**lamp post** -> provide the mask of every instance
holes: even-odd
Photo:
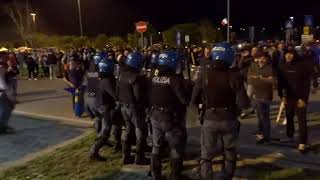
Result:
[[[76,1],[78,2],[78,8],[79,18],[80,32],[81,36],[83,36],[83,26],[82,22],[81,7],[81,1],[80,0]]]
[[[32,17],[33,24],[34,28],[34,32],[36,29],[36,15],[38,14],[33,13],[30,14]]]
[[[227,33],[227,42],[230,42],[230,21],[231,23],[230,18],[230,0],[227,0],[227,18],[228,22]]]

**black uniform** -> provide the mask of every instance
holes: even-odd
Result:
[[[150,105],[152,109],[151,114],[153,149],[152,148],[151,169],[154,180],[161,176],[161,160],[159,156],[159,152],[164,136],[166,136],[171,150],[171,156],[172,172],[171,177],[177,177],[181,173],[185,142],[186,141],[185,118],[185,108],[180,108],[181,112],[178,112],[180,105],[187,105],[189,101],[184,84],[184,80],[182,76],[174,74],[175,72],[166,67],[161,67],[151,75],[152,86],[149,97],[150,101]]]
[[[95,120],[95,128],[97,132],[98,134],[101,128],[101,115],[99,111],[99,106],[98,99],[99,99],[98,95],[100,83],[99,76],[98,68],[94,62],[91,62],[90,65],[89,69],[87,72],[87,88],[84,96],[85,98],[85,108],[90,118]]]
[[[223,175],[226,179],[232,179],[236,166],[236,141],[238,137],[240,124],[237,119],[237,113],[238,105],[235,103],[238,101],[242,107],[247,107],[249,103],[240,73],[237,69],[230,69],[221,64],[217,63],[206,68],[200,75],[195,84],[192,96],[192,103],[196,104],[203,99],[204,101],[204,107],[206,107],[203,125],[202,124],[201,139],[201,166],[200,164],[202,178],[206,179],[210,179],[213,177],[212,164],[212,159],[220,154],[217,144],[218,140],[222,139],[224,151],[225,159]]]
[[[117,100],[115,87],[116,89],[116,80],[113,74],[100,74],[101,80],[100,79],[99,94],[100,99],[99,97],[100,102],[99,102],[101,117],[102,115],[101,124],[101,129],[99,132],[98,137],[95,144],[93,146],[91,150],[91,155],[96,155],[99,151],[105,144],[109,138],[110,136],[112,125],[112,120],[115,113],[115,101]],[[120,129],[115,129],[115,134],[116,144],[120,144],[121,140],[121,127],[120,125]]]
[[[142,102],[143,94],[142,83],[142,79],[140,75],[140,72],[130,67],[125,66],[120,68],[120,73],[118,81],[118,86],[119,90],[118,94],[121,105],[121,110],[122,116],[125,122],[126,132],[124,141],[123,146],[123,158],[124,164],[128,164],[132,162],[130,154],[131,152],[131,146],[133,143],[131,140],[132,133],[135,132],[136,138],[136,152],[137,150],[136,159],[136,164],[144,164],[145,159],[144,154],[147,143],[146,144],[147,130],[147,124],[144,118],[144,106]]]
[[[300,99],[304,101],[307,104],[309,97],[311,83],[313,72],[312,66],[310,63],[297,59],[289,63],[289,62],[282,63],[279,68],[278,77],[278,93],[281,98],[285,97],[287,102],[286,101],[286,105],[287,131],[287,135],[289,138],[293,138],[295,129],[294,126],[294,118],[295,112],[298,118],[299,128],[300,144],[306,144],[308,139],[307,124],[306,116],[307,110],[307,106],[303,108],[297,108],[297,101]]]

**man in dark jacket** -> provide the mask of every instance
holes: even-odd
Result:
[[[58,61],[56,56],[55,55],[52,50],[50,50],[47,57],[47,63],[49,67],[50,79],[53,80],[51,79],[56,79],[56,69],[57,61]]]
[[[285,57],[285,62],[280,65],[278,77],[278,92],[279,96],[285,104],[286,109],[287,127],[287,133],[288,139],[283,140],[286,142],[293,142],[295,128],[294,127],[294,115],[296,114],[298,118],[299,130],[299,145],[298,150],[305,154],[307,149],[306,145],[308,142],[308,135],[306,115],[307,113],[307,106],[309,97],[312,75],[312,70],[309,65],[301,60],[297,53],[293,50],[286,52]]]

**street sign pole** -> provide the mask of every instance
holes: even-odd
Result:
[[[228,21],[227,28],[227,42],[230,42],[230,0],[227,0],[227,17]]]
[[[144,38],[143,33],[141,33],[142,45],[142,50],[144,47]]]

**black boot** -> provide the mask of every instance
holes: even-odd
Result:
[[[182,179],[181,176],[183,165],[183,161],[180,159],[175,159],[171,160],[171,167],[170,180],[178,180]]]
[[[141,141],[143,142],[139,142],[136,147],[136,157],[135,161],[136,165],[146,165],[150,164],[149,158],[148,160],[145,156],[145,149],[147,145],[146,146],[146,141]]]
[[[120,142],[116,142],[113,148],[112,153],[116,154],[115,153],[121,152],[122,148],[121,143]]]
[[[151,158],[150,171],[151,169],[152,180],[160,180],[162,179],[161,172],[161,160],[159,156],[157,155],[152,154]]]
[[[89,158],[92,160],[97,161],[105,161],[107,160],[99,155],[99,150],[103,147],[104,143],[103,139],[102,138],[98,138],[93,146],[91,147],[90,154]]]
[[[124,165],[133,164],[134,162],[134,158],[135,157],[131,156],[131,145],[125,142],[124,142],[122,146],[122,157],[123,163]]]

